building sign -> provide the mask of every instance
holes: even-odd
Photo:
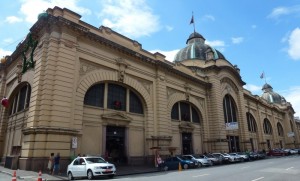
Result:
[[[289,137],[294,137],[294,132],[288,132],[287,135]]]
[[[77,147],[77,137],[72,137],[72,149],[78,148]]]
[[[225,123],[225,130],[237,130],[238,128],[238,122],[228,122],[230,123]]]

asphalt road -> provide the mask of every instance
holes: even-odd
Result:
[[[136,175],[120,177],[117,177],[113,180],[148,181],[194,181],[198,180],[205,181],[299,181],[300,177],[300,156],[290,156],[288,157],[281,157],[256,161],[233,164],[220,166],[215,166],[207,168],[192,169],[188,170],[180,171],[171,171],[154,173],[148,174]]]

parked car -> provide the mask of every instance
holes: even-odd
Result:
[[[239,157],[235,155],[231,155],[227,153],[222,153],[222,155],[226,158],[228,158],[229,163],[240,162],[241,161],[241,157]]]
[[[207,159],[207,157],[203,155],[184,155],[181,157],[187,158],[191,160],[199,161],[198,162],[198,167],[207,166],[211,166],[212,164],[211,160]]]
[[[170,170],[179,169],[179,163],[181,167],[181,168],[186,169],[190,168],[194,168],[198,167],[198,161],[191,160],[183,157],[181,156],[172,156],[174,157],[169,157],[165,159],[161,166],[161,168],[165,171]]]
[[[72,180],[77,177],[86,177],[91,180],[95,177],[100,176],[109,176],[107,177],[112,178],[114,177],[116,173],[116,169],[115,165],[107,162],[101,157],[92,156],[89,156],[85,157],[79,157],[75,158],[68,166],[67,169],[68,180]]]
[[[222,159],[222,163],[227,163],[235,161],[234,160],[234,158],[230,156],[226,155],[226,157],[224,154],[220,153],[212,153],[212,155],[220,159]]]
[[[243,156],[238,154],[239,153],[230,153],[228,154],[234,157],[234,161],[237,162],[242,162],[246,160],[244,159],[248,156],[244,155]]]
[[[266,153],[262,151],[258,151],[260,152],[257,152],[258,159],[262,159],[266,158]]]
[[[250,160],[255,160],[259,159],[259,157],[258,153],[254,152],[250,152],[249,155]]]
[[[284,156],[288,155],[288,153],[281,149],[271,149],[273,150],[268,150],[270,151],[266,154],[269,156]]]
[[[249,160],[250,153],[249,152],[247,156],[247,153],[243,152],[238,152],[237,154],[243,158],[245,162],[246,161],[250,161]]]
[[[211,154],[206,154],[204,155],[208,158],[207,159],[211,160],[211,161],[213,165],[217,165],[222,164],[223,160],[223,158],[221,157],[217,157]]]

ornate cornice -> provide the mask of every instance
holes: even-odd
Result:
[[[38,126],[40,127],[31,127],[23,129],[22,131],[24,135],[35,134],[52,134],[69,135],[78,135],[79,131],[77,130],[67,128],[63,128],[47,127],[42,127]]]

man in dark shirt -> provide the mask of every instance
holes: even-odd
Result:
[[[60,175],[60,163],[59,165],[60,157],[60,153],[56,153],[58,154],[54,157],[54,165],[52,175],[56,172]]]

